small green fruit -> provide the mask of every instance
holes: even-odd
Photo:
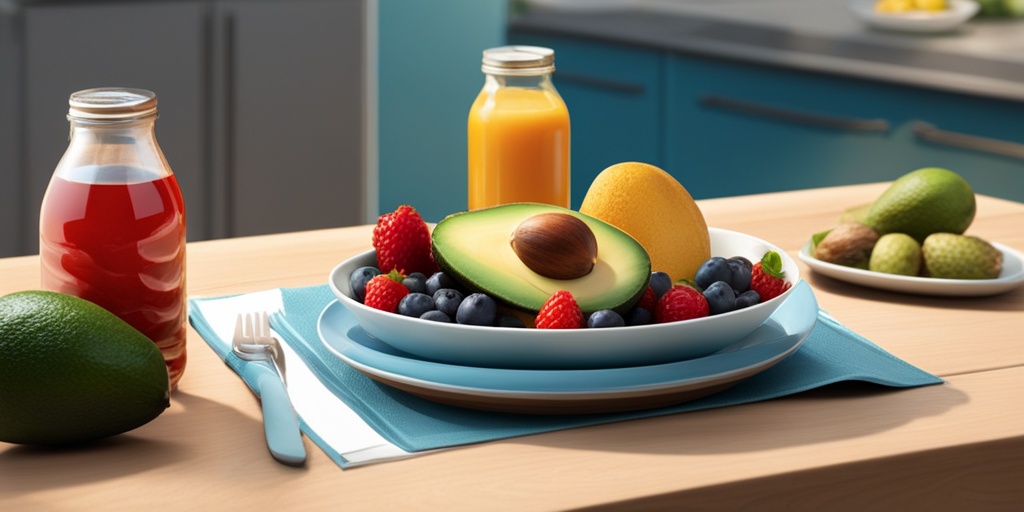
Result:
[[[139,427],[160,415],[169,406],[169,381],[167,369],[160,351],[150,339],[110,312],[91,302],[72,296],[48,291],[24,291],[0,297],[0,441],[23,444],[52,445],[84,442],[118,434]]]
[[[890,274],[910,276],[917,276],[920,272],[922,257],[921,245],[910,236],[902,233],[890,233],[880,237],[875,245],[870,257],[868,270]]]
[[[986,241],[977,237],[946,233],[935,233],[927,238],[922,245],[922,251],[926,274],[931,277],[953,279],[994,279],[999,276],[1002,266],[1002,253]]]
[[[930,234],[940,232],[963,234],[972,222],[976,211],[975,194],[969,184],[959,175],[946,169],[932,167],[919,169],[900,177],[873,203],[865,218],[865,222],[881,234],[896,232],[908,234],[921,243]]]

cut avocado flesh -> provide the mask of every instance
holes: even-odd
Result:
[[[497,300],[517,309],[536,312],[553,293],[566,289],[572,294],[585,314],[606,308],[624,313],[638,301],[648,286],[651,270],[650,258],[642,246],[626,233],[604,222],[572,210],[550,205],[529,203],[516,203],[450,215],[437,224],[433,231],[432,242],[436,263],[451,277],[468,288],[488,294]],[[545,277],[529,269],[519,258],[512,248],[509,239],[520,223],[532,216],[549,212],[569,214],[581,219],[590,227],[597,241],[597,261],[590,273],[580,278],[564,280]]]

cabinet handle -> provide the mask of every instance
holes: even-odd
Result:
[[[560,71],[555,74],[556,87],[558,82],[564,82],[575,83],[587,86],[611,90],[628,94],[641,95],[646,91],[643,85],[627,82],[603,79],[581,74]]]
[[[1024,159],[1024,144],[961,133],[942,130],[926,122],[917,121],[912,124],[912,131],[919,139],[938,144],[956,147],[1020,159]]]
[[[699,103],[704,106],[729,110],[745,114],[775,119],[792,123],[810,125],[845,131],[870,132],[887,132],[890,124],[884,119],[874,119],[844,118],[812,114],[755,103],[738,100],[715,95],[706,95],[699,98]]]

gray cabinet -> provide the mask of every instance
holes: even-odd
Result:
[[[22,106],[24,110],[22,133],[24,189],[21,224],[22,248],[31,254],[38,251],[38,213],[42,198],[53,170],[67,147],[68,125],[66,118],[68,94],[81,89],[105,86],[123,86],[150,89],[157,93],[160,115],[156,127],[158,140],[183,189],[191,238],[204,238],[209,234],[202,222],[195,221],[209,216],[207,190],[202,180],[208,171],[204,162],[204,146],[209,135],[204,117],[205,106],[204,27],[207,9],[202,2],[176,2],[172,3],[84,4],[26,7],[24,11],[24,48]]]
[[[218,81],[214,92],[218,109],[211,113],[218,121],[215,157],[224,171],[225,190],[218,196],[230,198],[222,217],[225,223],[213,226],[215,234],[233,236],[332,227],[364,221],[364,102],[363,2],[302,0],[266,2],[242,1],[217,3],[215,17],[221,74],[214,74]]]
[[[14,141],[0,142],[3,191],[0,256],[37,252],[38,209],[50,176],[67,144],[67,97],[76,90],[101,86],[141,87],[157,92],[160,110],[156,134],[184,192],[190,241],[365,223],[365,2],[361,0],[289,0],[181,1],[24,4],[21,10],[0,20],[13,30],[0,32],[0,39],[11,38],[10,44],[0,42],[0,92],[11,91],[11,99],[0,100],[0,114],[12,109],[13,116],[0,116],[0,134],[12,134]]]

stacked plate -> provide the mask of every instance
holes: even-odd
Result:
[[[349,275],[358,267],[376,264],[372,250],[343,262],[331,272],[329,283],[338,299],[323,310],[318,325],[320,337],[327,348],[353,368],[378,381],[426,399],[476,409],[537,414],[573,414],[634,410],[671,405],[716,393],[773,366],[797,350],[810,333],[817,319],[818,306],[810,286],[799,280],[799,267],[785,252],[753,236],[711,228],[712,255],[743,256],[756,262],[768,249],[781,253],[788,280],[796,284],[784,295],[750,308],[705,318],[665,324],[597,329],[548,330],[483,327],[439,323],[373,310],[350,298]]]

